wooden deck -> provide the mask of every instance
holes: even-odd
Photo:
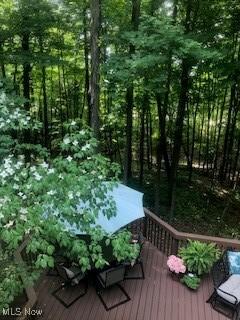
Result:
[[[223,320],[227,318],[213,310],[206,302],[212,291],[212,284],[211,279],[205,278],[197,292],[191,291],[180,283],[173,280],[168,271],[166,265],[166,257],[157,249],[147,241],[143,249],[143,254],[145,273],[145,280],[127,280],[122,284],[131,297],[131,301],[116,308],[108,312],[106,312],[95,292],[94,288],[90,286],[86,295],[80,299],[68,309],[62,306],[51,294],[54,289],[60,283],[56,277],[45,277],[38,287],[38,302],[37,307],[43,309],[43,315],[40,319],[49,320],[148,320]],[[120,297],[119,292],[114,290],[108,298],[109,303],[113,302]]]

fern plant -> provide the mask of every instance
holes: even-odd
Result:
[[[182,247],[179,252],[180,257],[182,258],[187,267],[188,271],[195,273],[198,275],[201,275],[209,272],[210,271],[213,264],[218,259],[220,255],[220,251],[216,246],[214,243],[209,243],[209,244],[198,241],[194,241],[188,240],[189,241],[187,246],[186,247]]]

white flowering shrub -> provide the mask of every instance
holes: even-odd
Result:
[[[4,256],[5,261],[10,261],[7,267],[0,272],[0,279],[4,277],[1,272],[5,272],[6,280],[0,283],[0,291],[1,300],[0,307],[9,305],[23,288],[19,279],[19,270],[13,261],[14,252],[24,240],[28,238],[28,244],[26,250],[34,258],[24,271],[26,275],[25,277],[30,279],[42,269],[54,266],[55,254],[60,251],[68,258],[79,265],[84,272],[92,267],[100,268],[109,263],[105,259],[102,248],[102,243],[113,245],[113,253],[118,261],[128,258],[132,260],[137,254],[136,246],[131,251],[128,232],[123,232],[118,235],[110,236],[94,223],[100,211],[104,213],[109,219],[116,213],[115,203],[111,197],[107,196],[108,191],[112,189],[118,180],[119,169],[118,165],[112,163],[98,152],[97,140],[93,136],[90,128],[83,128],[76,120],[66,124],[66,134],[58,147],[59,155],[53,159],[46,156],[41,158],[41,152],[34,158],[29,159],[17,152],[6,155],[0,163],[0,240],[1,248],[0,257]],[[13,123],[5,123],[10,116],[15,125],[14,129],[27,127],[32,122],[19,110],[9,112],[12,106],[9,98],[1,92],[0,110],[1,117],[0,121],[2,130],[7,132]],[[90,236],[90,243],[80,239],[74,234],[74,228]],[[12,151],[16,151],[16,146]]]
[[[96,141],[92,137],[90,131],[86,129],[87,142],[83,142],[84,138],[79,139],[77,133],[71,143],[62,143],[63,154],[54,159],[51,163],[39,159],[33,164],[26,163],[23,156],[16,158],[12,154],[4,159],[0,168],[0,240],[4,245],[4,253],[12,257],[14,252],[27,236],[30,240],[26,251],[33,253],[36,258],[31,264],[36,270],[54,266],[54,254],[59,248],[65,251],[67,257],[79,264],[83,271],[89,269],[91,264],[100,267],[107,263],[103,258],[99,241],[103,239],[104,233],[101,229],[96,227],[92,230],[91,226],[101,208],[109,218],[114,213],[115,203],[106,196],[107,189],[112,187],[117,177],[117,172],[107,159],[94,152]],[[87,246],[83,240],[79,240],[71,230],[71,227],[76,227],[92,236],[91,245]],[[11,302],[13,297],[12,288],[8,287],[12,294],[6,294],[6,300],[2,300],[4,305]],[[6,291],[6,280],[0,286],[0,290]],[[113,182],[107,185],[102,182],[110,179],[111,175]],[[19,293],[19,280],[17,276],[16,294]],[[74,143],[78,139],[79,147],[76,151]],[[74,151],[65,154],[68,149],[73,147]],[[82,208],[79,203],[85,204]]]
[[[35,153],[41,153],[46,155],[46,152],[40,145],[36,144],[37,145],[23,143],[22,139],[26,130],[30,132],[39,131],[41,128],[41,124],[37,121],[32,119],[30,115],[25,111],[23,107],[25,100],[15,95],[14,91],[11,86],[7,82],[0,79],[0,160],[10,152],[14,152],[14,154],[23,152],[26,150],[31,151]]]

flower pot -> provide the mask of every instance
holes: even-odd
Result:
[[[180,281],[180,279],[185,275],[182,273],[176,273],[174,272],[169,270],[172,278],[174,281]]]

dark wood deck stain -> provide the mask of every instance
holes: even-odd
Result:
[[[54,289],[60,283],[58,277],[44,277],[37,289],[38,293],[38,302],[37,307],[43,309],[44,314],[41,319],[46,320],[226,320],[227,318],[213,310],[206,302],[212,291],[212,283],[209,277],[203,279],[203,281],[198,291],[191,291],[180,283],[172,279],[167,269],[166,264],[167,257],[147,241],[143,249],[143,255],[145,275],[145,280],[127,280],[122,284],[131,297],[131,301],[108,312],[107,313],[97,297],[94,287],[90,286],[86,295],[80,299],[68,309],[61,305],[51,294]],[[109,304],[113,303],[120,297],[118,290],[114,290],[108,301]]]

